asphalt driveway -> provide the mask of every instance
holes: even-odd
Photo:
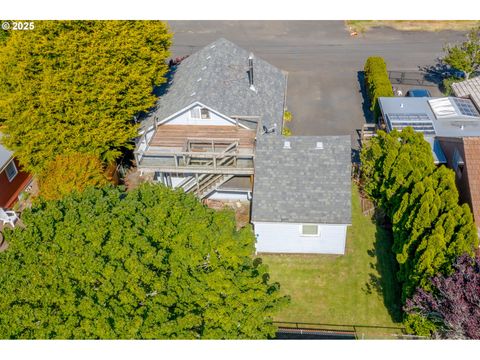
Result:
[[[351,37],[345,28],[343,21],[169,21],[174,34],[173,56],[189,54],[220,37],[228,39],[249,50],[278,67],[288,72],[288,84],[287,105],[295,118],[290,127],[295,135],[335,135],[352,134],[352,141],[356,136],[356,132],[368,118],[362,108],[363,98],[360,86],[359,75],[368,56],[377,55],[382,56],[386,59],[389,70],[418,70],[420,66],[428,66],[434,64],[436,58],[442,55],[442,48],[446,42],[455,42],[463,39],[465,34],[447,31],[434,33],[414,32],[401,32],[390,29],[375,29],[357,37]]]

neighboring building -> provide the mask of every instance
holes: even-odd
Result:
[[[471,79],[456,83],[452,83],[452,89],[455,96],[463,98],[467,98],[471,100],[480,111],[480,76]]]
[[[219,39],[190,56],[172,68],[169,82],[160,91],[161,95],[154,110],[142,120],[141,133],[135,152],[137,167],[145,175],[150,174],[154,180],[175,188],[180,187],[202,199],[253,199],[253,222],[257,236],[257,252],[329,253],[344,254],[346,229],[351,220],[350,156],[351,152],[350,137],[282,137],[286,90],[286,75],[280,70],[227,40]],[[269,218],[267,208],[282,216]],[[282,150],[289,140],[292,149]],[[324,149],[314,148],[323,143]]]
[[[252,201],[252,221],[257,239],[257,251],[262,252],[344,254],[347,228],[351,223],[351,136],[325,136],[321,137],[301,136],[284,137],[278,136],[271,136],[258,142],[256,151],[254,193]]]
[[[13,153],[6,149],[0,143],[0,208],[11,208],[15,203],[17,201],[20,194],[31,181],[31,177],[28,173],[21,171],[18,161],[13,157]]]
[[[455,138],[443,137],[438,139],[447,158],[447,165],[454,170],[456,174],[457,186],[459,190],[461,201],[469,204],[471,208],[478,228],[480,225],[480,137],[471,137]]]
[[[400,130],[410,125],[415,131],[423,133],[426,140],[430,143],[435,162],[439,164],[445,164],[456,172],[456,181],[460,196],[460,200],[469,204],[471,208],[478,228],[480,224],[480,113],[473,100],[478,97],[465,98],[453,97],[429,98],[397,97],[379,98],[380,107],[387,132],[395,128]]]

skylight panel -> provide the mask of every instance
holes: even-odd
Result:
[[[467,99],[455,98],[453,98],[453,100],[457,106],[457,107],[462,115],[473,117],[480,117],[479,113],[471,101]]]

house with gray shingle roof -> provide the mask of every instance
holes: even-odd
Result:
[[[321,253],[344,254],[347,228],[351,221],[351,140],[349,135],[343,136],[294,136],[290,137],[276,136],[263,137],[257,144],[256,151],[254,193],[252,201],[252,221],[257,239],[257,252],[307,253]]]
[[[135,153],[137,167],[144,174],[150,174],[155,181],[192,193],[201,199],[252,200],[252,221],[257,239],[257,252],[325,253],[344,254],[347,225],[351,224],[350,136],[338,137],[282,136],[283,119],[286,91],[286,73],[227,40],[221,38],[193,54],[171,69],[168,83],[163,86],[155,108],[143,119]]]

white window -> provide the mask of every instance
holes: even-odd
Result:
[[[7,177],[10,183],[15,178],[18,173],[18,171],[13,160],[12,160],[7,166],[5,170]]]
[[[201,111],[201,118],[204,119],[210,119],[210,114],[208,109],[204,108],[202,108]]]
[[[200,114],[200,108],[198,107],[194,107],[196,108],[191,109],[190,114],[191,118],[196,119],[200,119],[201,115]]]
[[[462,158],[458,149],[456,149],[454,150],[453,159],[453,167],[456,172],[458,177],[460,178],[462,175],[464,165],[464,161]]]
[[[304,236],[319,236],[319,227],[318,225],[310,224],[304,224],[300,226],[301,235]]]
[[[190,112],[190,117],[193,119],[210,119],[210,114],[208,109],[206,108],[194,107],[196,108],[191,109]]]

